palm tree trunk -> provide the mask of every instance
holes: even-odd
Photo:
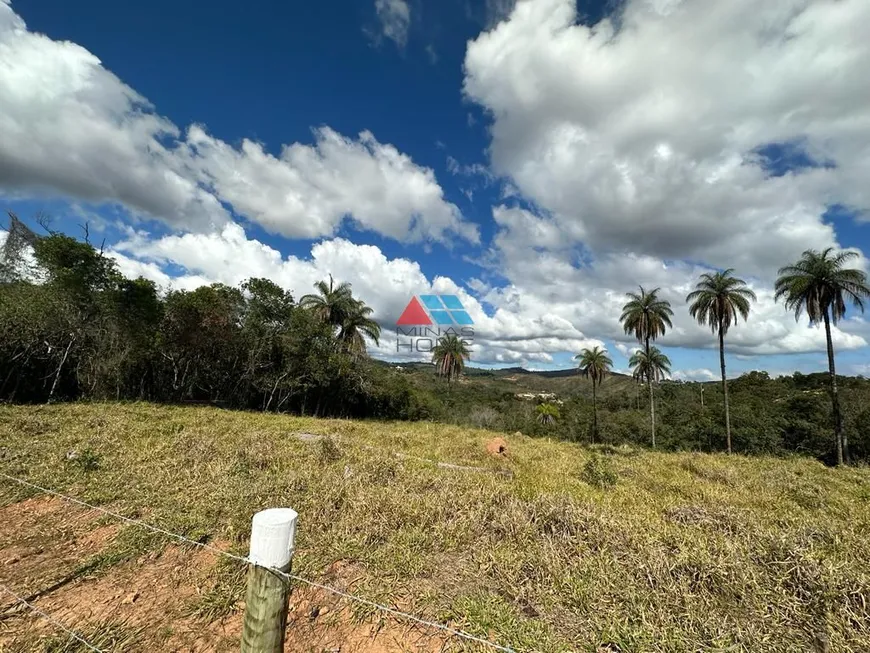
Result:
[[[650,370],[648,370],[647,378],[649,390],[651,421],[651,430],[652,448],[656,448],[655,434],[656,434],[655,411],[653,392],[653,383],[652,374],[649,374]],[[650,346],[648,335],[645,339],[645,352],[647,357],[647,361],[649,361]]]
[[[597,412],[597,406],[596,383],[593,377],[593,429],[592,442],[594,445],[597,435],[598,431]]]
[[[837,386],[834,355],[830,325],[830,320],[827,309],[824,310],[824,320],[826,335],[828,361],[829,367],[831,396],[834,416],[834,423],[837,453],[837,465],[844,465],[844,457],[848,457],[848,446],[845,435],[843,431],[842,418]]]
[[[656,443],[655,436],[656,432],[655,415],[655,408],[653,392],[653,384],[651,379],[648,379],[649,393],[650,400],[651,422],[652,448],[656,448]]]
[[[731,429],[730,422],[730,413],[725,361],[724,352],[724,335],[720,320],[719,329],[720,367],[724,400],[726,433],[727,451],[728,455],[732,453]]]

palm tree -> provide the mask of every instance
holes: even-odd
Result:
[[[725,411],[727,451],[730,455],[732,451],[729,403],[724,351],[724,337],[731,326],[736,324],[740,315],[746,321],[750,311],[750,301],[756,301],[756,296],[743,280],[733,276],[733,268],[719,272],[702,274],[696,285],[696,289],[687,295],[686,300],[690,305],[690,314],[702,325],[707,324],[718,337],[719,343],[720,364]]]
[[[306,294],[300,300],[300,306],[310,310],[319,317],[335,326],[340,326],[352,309],[354,301],[350,283],[345,282],[335,286],[333,277],[330,273],[328,285],[324,280],[316,282],[314,286],[320,294]]]
[[[658,382],[666,377],[671,371],[670,367],[671,363],[669,359],[659,348],[652,346],[648,355],[643,349],[635,352],[629,360],[629,365],[633,372],[633,378],[639,381],[649,381]]]
[[[671,317],[673,313],[669,302],[658,298],[659,287],[647,292],[641,285],[639,293],[626,293],[629,300],[624,306],[620,319],[626,334],[633,334],[643,345],[645,355],[649,358],[651,354],[650,341],[664,335],[668,327],[672,329]],[[652,382],[649,385],[652,445],[655,448],[655,411]]]
[[[836,378],[834,354],[831,332],[831,322],[835,324],[845,316],[847,300],[863,312],[865,299],[870,296],[866,273],[858,269],[844,267],[846,263],[859,255],[855,252],[849,251],[834,252],[834,248],[829,247],[821,251],[806,250],[798,261],[779,270],[775,288],[775,300],[784,299],[785,307],[794,311],[797,321],[805,310],[812,325],[824,322],[827,345],[827,350],[837,452],[837,463],[841,465],[848,456],[848,443],[843,428]]]
[[[594,443],[598,433],[597,408],[597,396],[596,389],[601,383],[612,366],[612,361],[607,355],[607,350],[596,346],[592,349],[585,348],[574,358],[579,361],[578,367],[581,373],[592,380],[593,400],[593,433],[592,442]]]
[[[671,363],[668,357],[656,347],[652,346],[648,352],[642,349],[635,352],[629,360],[629,365],[632,370],[634,379],[639,383],[646,380],[650,389],[650,397],[651,411],[654,404],[652,387],[654,382],[658,382],[671,372],[670,367]],[[655,433],[653,429],[653,447],[655,447]],[[654,411],[652,415],[654,420]]]
[[[369,317],[374,311],[363,302],[353,297],[350,283],[345,282],[336,286],[331,274],[328,282],[322,280],[314,284],[319,294],[306,294],[300,300],[300,306],[311,311],[320,319],[338,329],[337,339],[339,347],[344,351],[354,356],[362,355],[366,352],[365,335],[374,340],[375,344],[379,344],[380,327],[376,321]]]
[[[432,350],[433,354],[432,362],[436,364],[437,373],[441,376],[446,376],[449,385],[453,379],[458,377],[463,371],[465,361],[469,359],[470,355],[470,351],[464,342],[454,334],[450,334],[440,339]]]
[[[560,416],[559,407],[551,403],[541,403],[536,408],[537,419],[539,423],[545,426],[552,426]]]
[[[369,317],[374,310],[361,301],[355,300],[345,311],[346,315],[339,328],[338,339],[340,345],[344,351],[354,356],[363,356],[366,352],[366,345],[364,336],[368,336],[378,346],[381,329],[378,323]]]

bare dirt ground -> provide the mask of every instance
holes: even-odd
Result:
[[[191,605],[209,587],[217,560],[215,554],[205,550],[171,545],[162,550],[91,573],[82,572],[82,564],[110,547],[121,527],[96,511],[77,508],[57,498],[36,497],[0,509],[0,582],[67,627],[86,636],[90,633],[102,634],[105,643],[98,642],[102,650],[141,652],[170,651],[201,653],[238,651],[244,605],[238,603],[229,615],[212,621],[192,615]],[[297,586],[291,596],[285,650],[300,653],[434,653],[449,650],[448,641],[385,617],[361,624],[353,620],[346,602],[321,590]],[[0,590],[0,653],[43,651],[85,651],[59,629]],[[336,569],[333,580],[341,581],[341,569]]]

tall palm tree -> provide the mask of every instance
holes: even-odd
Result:
[[[319,317],[335,326],[340,326],[352,309],[354,301],[350,283],[345,282],[335,286],[333,277],[330,273],[328,285],[324,279],[313,284],[319,294],[306,294],[300,300],[300,306],[310,310]]]
[[[671,318],[673,313],[669,302],[658,297],[659,288],[647,291],[640,285],[640,293],[627,293],[628,301],[623,307],[623,311],[620,318],[625,333],[634,335],[644,346],[643,350],[648,359],[651,355],[650,342],[665,334],[667,328],[672,328]],[[655,447],[655,410],[652,381],[648,379],[650,402],[652,446]]]
[[[853,251],[834,252],[834,248],[829,247],[821,251],[806,250],[798,261],[791,265],[780,268],[775,286],[775,300],[784,299],[785,307],[794,311],[797,321],[805,310],[812,325],[824,323],[826,336],[830,383],[838,464],[843,464],[844,458],[848,459],[848,443],[843,428],[836,378],[834,354],[831,332],[831,322],[835,324],[845,316],[847,300],[863,313],[865,301],[870,295],[866,274],[859,269],[844,267],[847,262],[859,256]]]
[[[378,346],[381,329],[378,323],[369,317],[374,311],[362,301],[354,300],[352,304],[345,309],[345,316],[339,327],[338,338],[340,345],[344,351],[354,356],[363,356],[366,352],[366,345],[364,336],[368,336]]]
[[[652,388],[654,382],[658,382],[671,372],[670,367],[671,363],[668,357],[656,347],[652,346],[648,351],[641,349],[635,352],[629,360],[629,365],[632,370],[634,379],[639,383],[645,379],[650,389],[650,397],[651,411],[653,411],[654,401]],[[655,447],[655,433],[653,429],[653,447]],[[654,411],[652,415],[654,420]]]
[[[470,355],[470,351],[464,342],[454,334],[450,334],[440,339],[432,350],[433,354],[432,362],[436,364],[437,373],[441,376],[447,376],[448,386],[453,379],[457,378],[463,371],[465,361],[469,359]]]
[[[702,325],[707,324],[718,337],[719,343],[720,365],[725,411],[727,451],[730,455],[732,448],[729,401],[724,351],[724,337],[731,326],[736,324],[740,315],[746,321],[750,311],[750,302],[757,299],[755,294],[743,280],[733,276],[733,268],[719,272],[702,274],[696,285],[696,289],[687,295],[686,300],[690,305],[690,314]]]
[[[598,433],[597,408],[597,394],[596,390],[612,366],[612,361],[607,355],[607,350],[596,346],[591,349],[587,348],[583,349],[574,359],[579,361],[578,367],[581,373],[592,380],[593,400],[593,433],[592,442],[594,443]]]

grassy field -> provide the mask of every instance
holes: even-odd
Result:
[[[177,532],[245,554],[251,514],[264,507],[291,506],[301,514],[294,571],[307,578],[341,580],[353,593],[460,627],[521,651],[813,651],[815,638],[828,637],[832,651],[870,651],[870,470],[829,469],[814,461],[591,448],[517,435],[508,438],[508,456],[494,458],[484,448],[492,433],[424,423],[386,423],[325,420],[145,404],[72,404],[46,407],[0,407],[0,471],[46,485]],[[127,525],[114,533],[108,547],[77,562],[83,580],[109,574],[131,559],[146,559],[169,544]],[[243,587],[243,573],[231,565],[215,567],[199,593],[185,599],[184,609],[206,623],[237,609]],[[13,506],[36,494],[0,479],[0,508]],[[505,475],[438,467],[433,461],[513,472]],[[15,566],[0,564],[0,578],[9,583],[35,583],[36,579],[14,577]],[[362,624],[376,618],[371,610],[356,608],[351,616]],[[337,564],[352,572],[353,580],[333,578]],[[451,641],[445,650],[480,650]],[[6,544],[27,535],[4,532]],[[121,639],[135,648],[135,632]]]

